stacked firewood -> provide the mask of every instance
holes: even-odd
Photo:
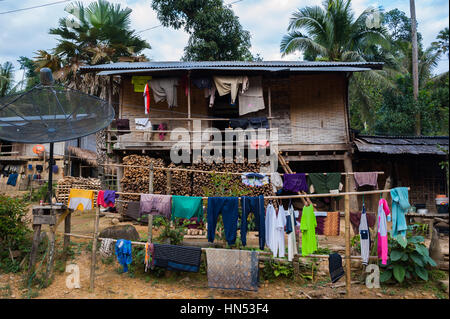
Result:
[[[67,204],[70,191],[71,188],[75,189],[79,189],[100,190],[101,188],[101,181],[96,178],[88,178],[67,176],[62,179],[58,180],[57,187],[55,193],[56,201]]]
[[[192,191],[191,182],[192,173],[187,171],[175,170],[171,171],[172,177],[171,190],[171,194],[185,196],[190,196]],[[188,169],[189,167],[178,165],[178,166],[173,163],[168,164],[168,168],[179,168]],[[192,184],[194,184],[194,181],[192,181]],[[167,175],[167,170],[166,173]]]

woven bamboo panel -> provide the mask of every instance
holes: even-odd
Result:
[[[71,188],[78,189],[101,190],[101,183],[99,179],[93,178],[88,178],[68,176],[59,180],[57,186],[56,190],[55,195],[57,202],[63,203],[63,204],[67,205],[70,191]],[[97,204],[96,195],[94,198],[94,208]]]
[[[323,75],[299,75],[291,76],[290,92],[291,116],[293,142],[301,144],[321,144],[346,143],[345,98],[345,79],[343,75],[331,74]]]

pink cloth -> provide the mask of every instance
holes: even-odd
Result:
[[[357,188],[366,185],[372,186],[377,188],[377,172],[354,172],[354,177],[356,185]]]
[[[388,246],[387,225],[386,216],[390,215],[390,210],[387,201],[384,199],[380,199],[379,203],[378,212],[378,238],[377,245],[378,257],[381,258],[383,266],[387,264],[388,256]]]
[[[251,143],[251,148],[254,149],[263,149],[269,147],[269,141],[267,140],[252,140]]]
[[[115,206],[113,202],[112,204],[111,201],[108,205],[104,200],[104,191],[102,190],[101,189],[98,193],[97,200],[97,204],[98,206],[102,205],[101,206],[106,208],[107,207],[113,207]]]

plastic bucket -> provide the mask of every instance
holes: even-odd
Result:
[[[441,197],[439,198],[435,198],[436,205],[447,204],[448,204],[448,197]]]

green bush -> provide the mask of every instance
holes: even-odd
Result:
[[[429,275],[428,266],[436,266],[435,262],[429,255],[428,249],[424,243],[424,237],[420,236],[413,236],[411,230],[414,227],[410,227],[406,237],[398,235],[394,238],[389,235],[388,243],[390,255],[386,266],[380,264],[382,271],[380,278],[381,283],[394,280],[400,283],[407,281],[418,280],[419,278],[425,281],[428,281]]]
[[[294,268],[293,270],[293,266],[291,263],[287,264],[274,261],[270,260],[268,260],[264,262],[264,267],[262,271],[262,278],[265,280],[272,280],[279,277],[293,278]]]
[[[0,195],[0,268],[7,272],[15,272],[19,271],[19,266],[20,260],[11,258],[10,256],[10,252],[15,250],[24,251],[28,251],[30,246],[31,241],[29,228],[27,226],[28,221],[26,219],[26,204],[21,198],[12,198],[4,195]]]

